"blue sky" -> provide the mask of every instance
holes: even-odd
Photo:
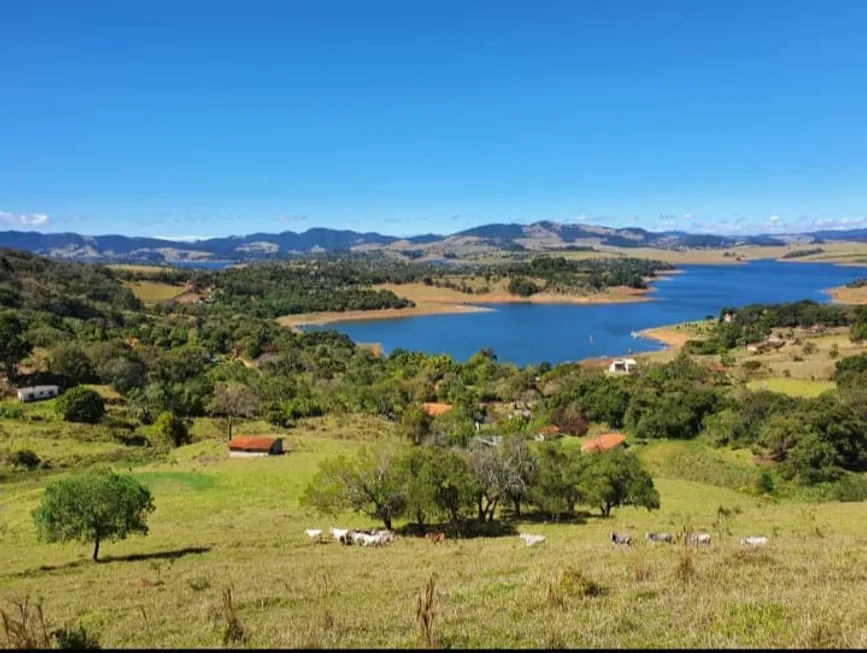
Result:
[[[0,2],[0,80],[0,228],[185,237],[300,230],[315,226],[393,233],[452,232],[482,223],[555,220],[662,229],[752,233],[867,225],[867,2],[776,0],[715,2],[328,2],[58,1],[31,2]]]

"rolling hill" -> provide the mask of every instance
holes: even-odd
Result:
[[[0,232],[0,247],[19,249],[54,258],[98,262],[129,262],[162,263],[216,260],[246,261],[322,252],[347,250],[404,252],[411,256],[431,255],[451,257],[470,252],[503,251],[550,251],[599,247],[681,249],[722,249],[740,245],[781,246],[795,242],[809,244],[828,240],[867,241],[867,230],[826,231],[809,234],[727,236],[676,231],[653,232],[638,228],[613,228],[600,226],[542,221],[527,225],[498,223],[479,226],[448,235],[426,234],[403,238],[372,232],[315,228],[299,233],[288,231],[276,234],[258,233],[185,242],[153,238],[116,235],[89,236],[72,233],[49,233],[10,231]]]

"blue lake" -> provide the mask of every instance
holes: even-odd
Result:
[[[633,331],[703,318],[709,314],[716,317],[724,306],[741,306],[753,303],[778,303],[808,299],[827,303],[831,297],[822,291],[867,275],[867,267],[849,267],[818,263],[788,263],[760,260],[741,265],[678,265],[682,273],[654,282],[653,302],[589,305],[489,304],[494,312],[414,317],[397,319],[336,323],[326,326],[349,335],[355,342],[380,342],[387,354],[396,348],[434,353],[448,353],[463,361],[483,347],[492,347],[500,360],[522,365],[547,361],[553,364],[591,357],[620,355],[658,350],[662,346],[652,341],[630,336]]]

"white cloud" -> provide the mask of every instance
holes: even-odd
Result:
[[[856,218],[845,217],[847,218],[826,218],[813,220],[813,228],[831,229],[829,230],[840,229],[850,229],[867,225],[867,217]]]
[[[777,224],[780,220],[779,216],[773,215],[768,218],[768,222],[772,224]]]
[[[693,216],[691,213],[687,213],[683,215],[683,220],[689,222],[691,219],[692,221]]]
[[[293,223],[296,222],[303,222],[308,220],[308,216],[305,214],[294,214],[290,215],[282,214],[278,216],[277,220],[281,222]]]
[[[40,227],[47,226],[50,221],[49,217],[44,214],[18,214],[0,210],[0,225],[15,227]]]

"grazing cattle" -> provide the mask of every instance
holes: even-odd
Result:
[[[531,546],[542,543],[546,540],[545,536],[541,535],[525,534],[520,534],[520,538],[524,541],[527,546]]]
[[[648,541],[655,542],[660,542],[673,543],[673,536],[669,533],[663,532],[661,533],[645,533],[645,537]]]
[[[352,530],[348,534],[351,539],[353,544],[362,544],[363,538],[370,535],[362,531]]]
[[[348,533],[349,533],[349,529],[343,529],[332,527],[329,528],[329,532],[335,540],[340,541],[345,538]]]
[[[689,542],[697,545],[700,544],[711,545],[711,535],[707,533],[691,533],[688,538]]]
[[[445,534],[441,532],[434,533],[427,533],[427,537],[432,544],[442,543],[445,538]]]
[[[763,536],[759,537],[745,537],[740,540],[741,544],[743,545],[755,547],[759,546],[763,546],[768,544],[768,538]]]
[[[631,545],[631,536],[627,535],[619,535],[611,531],[610,538],[612,543],[616,545]]]
[[[324,532],[320,529],[305,529],[305,534],[312,540],[321,542],[322,534]]]
[[[362,546],[383,546],[392,541],[392,534],[386,530],[375,534],[360,533],[361,538],[360,538]]]

